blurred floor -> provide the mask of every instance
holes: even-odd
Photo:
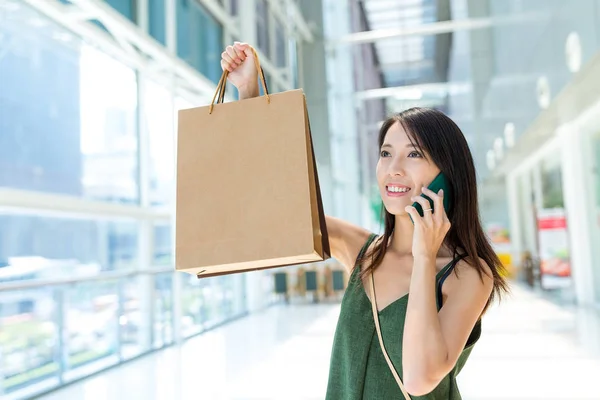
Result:
[[[339,305],[295,305],[274,307],[185,342],[182,346],[169,348],[50,394],[44,400],[126,400],[251,399],[323,399],[327,382],[329,358]],[[540,399],[600,399],[600,312],[562,308],[516,285],[512,296],[499,307],[494,307],[484,319],[484,333],[460,377],[459,383],[465,400]]]

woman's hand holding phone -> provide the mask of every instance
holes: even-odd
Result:
[[[419,215],[417,209],[413,206],[407,206],[406,210],[410,215],[414,225],[412,254],[414,258],[424,258],[430,260],[435,260],[438,252],[449,230],[451,225],[444,206],[444,193],[442,188],[436,193],[429,189],[424,187],[421,192],[433,200],[433,206],[422,196],[413,197],[412,200],[420,205],[423,210],[423,216]]]

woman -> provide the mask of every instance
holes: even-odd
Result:
[[[389,118],[383,125],[379,135],[380,156],[377,166],[377,181],[385,209],[385,230],[382,236],[377,237],[366,230],[333,217],[326,217],[332,255],[347,268],[351,276],[342,304],[332,352],[327,399],[402,399],[403,394],[393,372],[401,378],[407,392],[414,399],[461,399],[455,378],[464,364],[481,333],[481,317],[495,297],[509,289],[502,275],[502,266],[484,234],[479,217],[474,163],[465,138],[453,121],[438,110],[414,108]],[[253,58],[253,52],[249,45],[236,42],[222,53],[221,67],[229,71],[228,79],[238,88],[241,99],[258,96],[257,72]],[[433,192],[426,187],[442,172],[449,183],[449,193]],[[388,364],[376,330],[375,317],[380,323],[384,346],[392,365]],[[453,204],[444,210],[444,196],[449,196]],[[422,206],[422,217],[412,205],[415,201]],[[433,206],[422,197],[421,192],[433,200]],[[376,295],[374,304],[371,287]]]

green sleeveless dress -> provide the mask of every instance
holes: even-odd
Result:
[[[351,275],[347,289],[342,300],[340,314],[334,338],[326,400],[376,400],[403,399],[403,396],[386,362],[378,340],[372,313],[370,300],[359,277],[360,266],[356,265]],[[407,308],[408,294],[392,303],[379,312],[379,320],[386,349],[400,377],[402,378],[402,343],[405,319]],[[455,366],[433,391],[423,396],[410,396],[414,400],[457,400],[461,398],[455,378],[464,365],[481,333],[481,321],[478,321],[470,335],[466,345]],[[436,292],[438,311],[442,305],[441,286],[461,256],[444,267],[436,276]],[[371,235],[361,250],[358,259],[362,256],[377,235]]]

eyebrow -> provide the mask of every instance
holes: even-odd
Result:
[[[392,148],[394,147],[391,144],[387,143],[384,144],[383,144],[381,148]],[[406,145],[406,148],[415,148],[417,147],[413,144],[411,143]]]

